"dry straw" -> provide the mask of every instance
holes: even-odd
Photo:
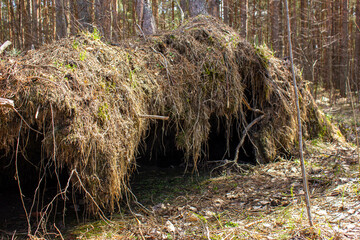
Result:
[[[43,158],[29,160],[38,166],[42,166],[57,172],[65,168],[69,173],[76,170],[78,177],[72,179],[72,185],[80,191],[85,190],[89,211],[98,212],[97,206],[112,212],[126,190],[129,178],[136,165],[138,150],[146,135],[153,116],[169,118],[165,126],[176,126],[176,148],[183,150],[187,161],[193,161],[194,165],[205,156],[202,150],[207,143],[210,129],[209,117],[227,118],[227,125],[237,120],[239,136],[243,132],[250,137],[259,162],[264,163],[274,160],[279,153],[292,153],[297,137],[296,109],[292,90],[290,69],[283,60],[277,59],[265,46],[253,46],[240,38],[236,32],[219,21],[210,17],[200,16],[184,24],[176,30],[146,39],[136,38],[115,46],[102,42],[96,32],[62,40],[29,52],[23,57],[9,58],[0,63],[1,83],[0,96],[14,101],[15,107],[27,123],[42,134],[36,133],[23,125],[20,132],[22,148],[30,151],[41,150]],[[307,88],[307,84],[297,70],[297,82],[299,87],[301,115],[305,137],[336,137],[332,127],[318,110]],[[0,149],[10,157],[16,144],[22,120],[11,108],[0,108]],[[259,119],[250,130],[249,123],[255,119]],[[37,140],[38,145],[29,147],[29,142]]]

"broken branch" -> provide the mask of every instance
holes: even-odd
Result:
[[[141,118],[152,119],[163,120],[167,120],[170,118],[167,116],[151,115],[147,115],[139,114],[138,117]]]
[[[10,41],[7,41],[1,45],[0,50],[0,54],[2,54],[4,52],[6,48],[12,44]]]
[[[0,106],[6,107],[9,108],[14,108],[14,101],[9,99],[4,98],[0,98]]]
[[[239,153],[240,149],[243,144],[245,140],[245,138],[247,134],[247,133],[253,125],[254,125],[265,117],[265,115],[262,115],[252,121],[243,131],[242,133],[242,137],[239,143],[236,148],[234,160],[234,162],[236,162],[238,161]]]

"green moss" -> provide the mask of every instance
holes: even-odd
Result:
[[[98,114],[97,114],[99,119],[103,122],[104,122],[109,119],[110,119],[108,108],[108,104],[105,102],[104,104],[100,106],[98,110]]]
[[[263,63],[265,68],[268,68],[268,64],[270,59],[274,57],[274,52],[269,49],[267,45],[263,44],[261,45],[254,45],[254,48],[257,55],[259,56]]]

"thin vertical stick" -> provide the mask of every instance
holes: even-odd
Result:
[[[351,101],[351,105],[354,121],[355,136],[356,140],[356,151],[358,160],[358,164],[359,178],[360,176],[360,158],[359,143],[359,139],[357,127],[357,117],[355,113],[355,107],[351,90],[350,82],[349,77],[347,77],[347,81],[349,96]]]
[[[311,214],[311,209],[309,192],[305,166],[303,154],[302,128],[301,121],[300,109],[299,104],[298,88],[297,88],[295,72],[294,67],[293,56],[292,51],[291,36],[290,23],[288,6],[288,2],[289,1],[285,0],[286,9],[287,25],[288,36],[289,48],[290,57],[292,70],[293,80],[293,84],[294,88],[296,105],[297,111],[298,122],[299,134],[299,147],[301,166],[303,182],[305,193],[306,204],[309,222],[310,226],[314,226],[313,225]]]

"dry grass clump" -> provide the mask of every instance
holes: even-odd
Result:
[[[161,115],[170,117],[168,125],[176,126],[176,147],[183,150],[187,159],[195,163],[203,157],[202,150],[207,143],[210,130],[210,116],[227,118],[227,129],[236,126],[230,126],[235,118],[240,128],[235,130],[240,134],[257,117],[264,115],[264,119],[260,121],[246,133],[250,137],[260,162],[270,162],[281,152],[290,153],[296,140],[296,117],[289,69],[285,66],[283,61],[275,58],[266,48],[254,47],[240,38],[231,28],[210,17],[200,16],[185,24],[175,31],[143,40],[139,39],[121,43],[121,46],[114,46],[101,42],[97,32],[63,40],[28,53],[23,57],[1,61],[1,96],[14,100],[17,109],[29,125],[42,133],[36,133],[25,126],[14,111],[2,109],[0,113],[0,148],[10,154],[14,153],[19,135],[22,150],[32,139],[40,139],[42,146],[36,146],[44,155],[34,164],[58,171],[65,166],[70,173],[75,168],[80,177],[73,180],[74,186],[80,188],[79,178],[86,190],[90,210],[96,211],[94,201],[106,210],[113,211],[117,202],[126,191],[128,179],[136,164],[135,160],[139,145],[144,138],[150,122],[144,115]],[[299,74],[298,81],[301,94],[302,119],[307,126],[308,135],[334,136],[331,127],[319,112]]]

